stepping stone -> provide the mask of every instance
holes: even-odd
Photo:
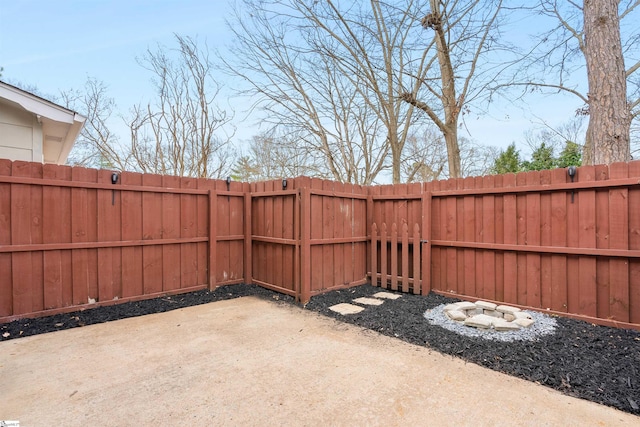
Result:
[[[371,296],[378,298],[395,300],[401,297],[401,295],[387,292],[379,292]]]
[[[373,298],[362,297],[360,298],[354,299],[353,302],[365,305],[378,306],[384,303],[384,301],[379,299]]]
[[[355,314],[360,312],[364,310],[364,308],[362,307],[351,304],[345,303],[340,303],[329,307],[329,309],[340,314],[344,315]]]

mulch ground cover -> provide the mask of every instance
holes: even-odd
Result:
[[[379,292],[380,288],[364,285],[348,289],[330,292],[312,298],[305,308],[333,318],[384,334],[514,376],[553,388],[565,394],[613,407],[640,416],[640,332],[593,325],[586,322],[558,317],[556,333],[540,337],[537,341],[500,342],[464,336],[430,324],[423,317],[426,310],[457,300],[433,294],[426,296],[403,294],[401,299],[385,301],[382,305],[369,307],[357,314],[344,316],[329,310],[330,306]],[[252,295],[295,305],[293,298],[252,285],[232,285],[218,288],[213,291],[204,291],[108,306],[34,319],[22,319],[0,325],[0,340],[4,340],[170,310],[217,301]]]

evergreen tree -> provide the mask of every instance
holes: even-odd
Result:
[[[502,150],[501,152],[495,160],[493,165],[490,169],[490,174],[496,174],[515,173],[521,171],[521,164],[520,155],[519,151],[515,148],[515,143],[511,143],[506,150]]]

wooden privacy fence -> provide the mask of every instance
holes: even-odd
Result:
[[[0,160],[0,322],[21,316],[34,316],[67,311],[83,307],[115,303],[202,289],[219,284],[243,283],[244,210],[244,192],[236,193],[227,190],[226,182],[122,172],[114,185],[110,171]],[[237,190],[248,189],[248,184],[231,183]],[[217,191],[226,191],[223,197]]]
[[[640,162],[579,168],[574,183],[563,169],[422,183],[366,187],[303,177],[252,184],[121,172],[115,185],[108,171],[0,160],[0,320],[65,311],[100,304],[108,304],[235,283],[254,283],[293,296],[302,301],[325,291],[367,283],[417,294],[436,293],[470,299],[484,299],[576,317],[598,323],[640,328]]]
[[[580,167],[573,183],[564,169],[451,180],[370,188],[370,205],[369,220],[371,224],[416,223],[420,216],[427,227],[423,226],[422,262],[428,265],[429,274],[423,279],[432,291],[446,295],[469,299],[484,299],[566,315],[604,324],[640,328],[640,161],[630,163]]]

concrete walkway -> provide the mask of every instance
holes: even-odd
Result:
[[[412,425],[491,426],[638,426],[640,417],[560,394],[552,390],[443,355],[287,305],[247,297],[163,313],[13,340],[0,343],[0,420],[19,420],[21,426],[209,426],[214,425],[247,426],[374,426]]]

